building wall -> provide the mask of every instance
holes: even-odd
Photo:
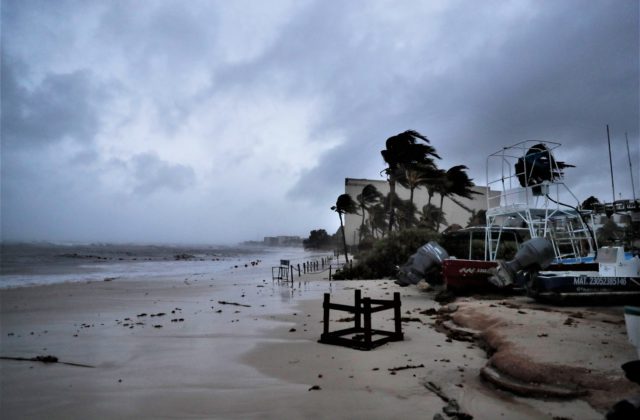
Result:
[[[388,182],[380,180],[345,178],[345,193],[350,195],[354,201],[366,185],[373,184],[383,195],[387,195],[390,191]],[[459,206],[449,199],[445,197],[443,205],[443,211],[448,224],[458,224],[465,227],[467,224],[471,215],[469,212]],[[348,245],[356,245],[358,242],[359,230],[362,220],[362,214],[345,214],[345,230],[346,240]],[[480,194],[475,195],[473,199],[469,199],[456,197],[456,199],[471,209],[478,211],[487,209],[487,187],[477,186],[472,188]],[[414,190],[414,203],[419,211],[428,203],[428,196],[426,188],[421,187]],[[410,191],[396,182],[396,192],[401,199],[408,200],[410,197]],[[440,195],[435,193],[430,204],[439,206],[440,202]],[[365,220],[368,220],[368,215],[365,215]]]

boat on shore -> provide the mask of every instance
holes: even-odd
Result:
[[[442,278],[447,289],[457,294],[491,292],[510,292],[522,290],[536,299],[561,300],[582,296],[619,297],[640,297],[640,258],[624,252],[622,247],[599,247],[592,228],[594,211],[580,209],[578,200],[564,182],[564,169],[573,166],[555,159],[554,154],[560,143],[532,140],[521,142],[492,153],[487,159],[487,225],[458,230],[447,235],[444,241],[449,256],[441,261]],[[538,238],[546,240],[536,244],[545,250],[546,261],[537,260],[534,255],[520,252],[527,243]],[[519,259],[528,261],[526,266],[515,260]],[[576,204],[565,204],[566,200]],[[508,263],[504,262],[516,257]]]

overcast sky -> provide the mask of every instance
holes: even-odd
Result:
[[[627,132],[634,165],[636,194],[640,195],[639,98],[639,4],[638,0],[423,1],[41,1],[2,1],[2,138],[1,195],[2,239],[7,240],[227,243],[283,234],[308,236],[310,229],[323,228],[333,233],[339,224],[330,207],[344,190],[344,177],[380,179],[384,164],[379,152],[387,137],[411,128],[425,134],[442,157],[441,168],[464,163],[477,184],[484,184],[486,155],[524,139],[544,139],[563,143],[555,157],[578,166],[566,171],[566,181],[581,201],[591,195],[611,201],[606,125],[611,127],[616,192],[628,199],[632,194],[625,138]]]

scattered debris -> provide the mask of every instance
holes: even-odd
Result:
[[[405,366],[389,368],[388,371],[397,371],[411,369],[423,368],[425,367],[424,364],[419,364],[421,365],[405,365]]]
[[[405,317],[401,317],[401,321],[404,322],[418,322],[423,323],[423,321],[419,318]]]
[[[439,397],[445,402],[449,402],[450,398],[444,394],[439,386],[432,382],[428,381],[423,383],[423,384],[427,389],[435,394]]]
[[[0,359],[5,360],[25,361],[38,362],[49,364],[57,363],[62,364],[73,366],[81,367],[94,368],[94,366],[83,364],[68,362],[62,362],[55,356],[49,355],[44,356],[38,356],[30,358],[0,356]]]
[[[355,317],[344,317],[346,318],[341,318],[337,320],[333,321],[336,322],[353,322],[355,319]]]
[[[438,314],[438,311],[434,308],[430,308],[419,312],[419,314],[430,316],[434,316]]]
[[[251,307],[251,305],[249,305],[233,302],[222,301],[218,301],[219,304],[226,305],[231,305],[245,307]]]

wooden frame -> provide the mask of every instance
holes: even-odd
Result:
[[[361,290],[355,290],[354,302],[353,306],[338,304],[330,302],[330,294],[325,293],[323,303],[323,332],[319,340],[320,343],[344,346],[360,350],[370,350],[392,341],[403,341],[403,337],[401,321],[401,307],[400,294],[396,291],[392,300],[361,298]],[[329,317],[331,309],[354,314],[354,327],[329,332]],[[372,328],[371,314],[390,309],[394,310],[394,331],[386,331]],[[373,339],[377,335],[383,336],[381,338]]]

